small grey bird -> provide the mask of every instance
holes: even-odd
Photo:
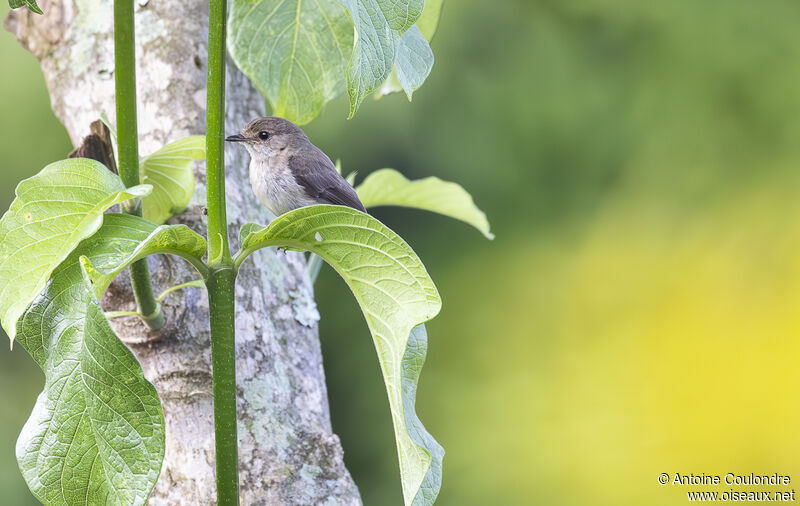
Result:
[[[316,204],[330,204],[348,206],[366,213],[366,211],[354,189],[338,172],[327,155],[311,143],[306,135],[300,128],[289,121],[278,117],[262,117],[251,121],[240,133],[226,137],[226,141],[242,143],[250,155],[249,176],[254,193],[265,206],[277,216],[300,207]]]

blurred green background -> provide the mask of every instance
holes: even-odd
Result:
[[[374,213],[408,240],[424,260],[444,299],[443,313],[429,324],[430,348],[418,395],[418,414],[447,451],[440,505],[650,505],[686,503],[685,488],[659,486],[658,473],[783,474],[800,481],[800,338],[800,4],[787,0],[674,0],[670,2],[539,0],[452,0],[445,5],[441,26],[433,44],[437,61],[432,74],[411,105],[400,95],[365,104],[355,119],[345,123],[346,103],[340,99],[306,129],[314,142],[362,176],[379,167],[395,167],[411,177],[435,175],[462,183],[488,214],[498,239],[490,243],[466,225],[415,211],[380,209]],[[344,283],[326,269],[318,281],[321,329],[334,426],[344,443],[345,457],[367,505],[401,504],[394,442],[386,398],[368,331]],[[38,64],[4,31],[0,36],[1,90],[0,205],[8,207],[16,182],[70,151],[67,136],[52,115]],[[42,377],[23,350],[0,352],[0,485],[4,505],[31,502],[14,460],[13,444],[42,384]]]

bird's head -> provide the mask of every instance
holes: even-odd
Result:
[[[225,141],[242,143],[252,157],[260,155],[270,157],[299,142],[308,141],[304,131],[288,120],[278,117],[262,117],[253,120],[245,126],[241,133],[226,137]]]

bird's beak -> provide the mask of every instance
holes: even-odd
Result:
[[[234,134],[236,135],[232,135],[225,138],[225,141],[234,142],[242,142],[247,140],[245,137],[240,134]]]

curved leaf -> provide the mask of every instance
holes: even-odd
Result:
[[[126,190],[119,177],[108,170],[100,163],[89,159],[75,158],[52,163],[38,174],[21,182],[16,189],[16,198],[9,209],[0,220],[0,322],[13,341],[17,320],[28,305],[44,288],[51,273],[83,239],[93,234],[102,224],[103,212],[113,205],[135,197],[141,197],[150,193],[150,186],[142,185]]]
[[[411,331],[402,363],[402,381],[404,393],[403,400],[406,423],[410,437],[420,446],[426,448],[431,454],[431,465],[425,475],[411,506],[433,505],[441,486],[442,464],[445,451],[424,427],[416,414],[414,407],[416,398],[416,391],[422,367],[425,361],[427,353],[427,333],[424,323],[416,327]]]
[[[380,169],[370,174],[356,189],[360,199],[366,208],[382,206],[399,206],[416,208],[434,212],[466,222],[480,231],[489,239],[494,238],[485,214],[475,205],[471,195],[458,184],[444,181],[435,177],[428,177],[420,180],[410,181],[394,169]]]
[[[350,99],[350,117],[352,117],[365,96],[377,90],[389,76],[394,66],[397,53],[403,34],[412,27],[423,10],[425,0],[340,0],[349,10],[353,20],[357,36],[352,56],[347,69],[347,80]]]
[[[111,505],[144,505],[156,482],[164,456],[164,417],[156,390],[144,377],[138,361],[112,331],[98,302],[81,258],[93,265],[116,269],[137,256],[133,253],[155,235],[163,237],[159,227],[141,218],[127,215],[109,214],[96,234],[85,240],[54,270],[45,290],[36,298],[17,323],[17,339],[45,372],[45,386],[17,441],[17,457],[20,468],[33,494],[46,505],[106,504]],[[161,249],[184,248],[180,243],[169,246],[163,241]]]
[[[306,124],[318,115],[326,103],[339,95],[344,90],[345,70],[353,48],[353,27],[346,9],[336,0],[233,0],[229,16],[229,50],[235,62],[269,101],[274,114],[299,124]]]
[[[114,256],[98,257],[95,261],[90,257],[82,256],[81,260],[94,286],[96,296],[100,297],[115,277],[132,263],[147,256],[155,254],[172,254],[185,258],[196,267],[201,274],[205,275],[207,269],[203,263],[202,258],[206,252],[207,244],[204,238],[184,225],[164,225],[157,227],[140,219],[135,225],[138,229],[136,239],[139,243],[132,249],[120,250]],[[116,236],[110,236],[117,241],[122,240],[124,231],[120,230]],[[150,230],[149,235],[142,238],[140,231]],[[119,219],[114,217],[114,224]],[[134,226],[131,222],[127,226]]]
[[[425,340],[420,333],[410,336],[413,329],[437,314],[441,306],[440,297],[423,264],[410,247],[396,234],[371,216],[347,207],[323,205],[315,205],[298,209],[280,216],[265,228],[252,225],[243,230],[242,250],[235,260],[238,265],[251,251],[268,246],[282,246],[308,250],[321,257],[339,272],[353,292],[364,314],[375,344],[388,394],[398,448],[403,492],[405,504],[431,504],[441,483],[441,448],[423,428],[413,409],[419,370],[424,359]]]
[[[142,200],[143,216],[154,223],[161,224],[172,216],[180,213],[187,207],[194,192],[195,182],[191,165],[193,161],[205,159],[205,136],[189,136],[166,145],[157,151],[140,161],[140,178],[142,183],[153,185],[153,192]]]

